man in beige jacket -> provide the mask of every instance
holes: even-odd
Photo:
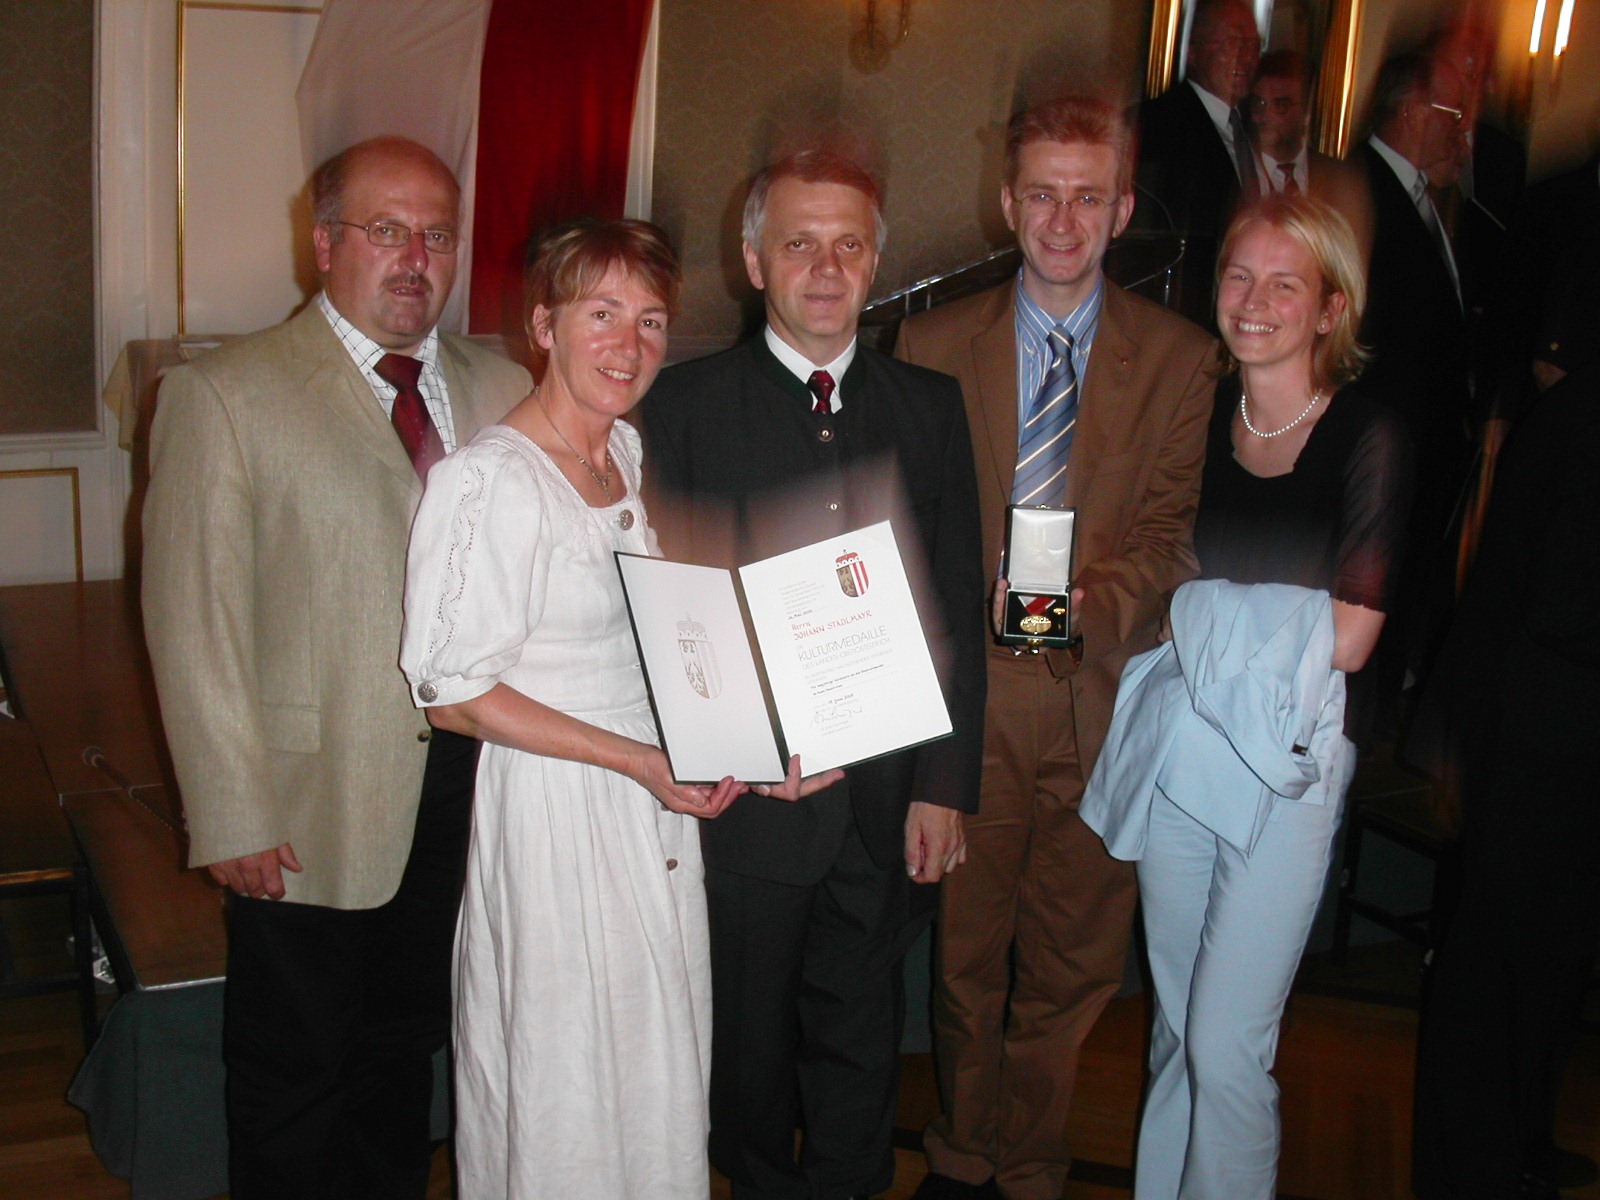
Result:
[[[233,1197],[423,1196],[428,1176],[431,1058],[448,1036],[450,953],[469,823],[475,742],[428,730],[398,668],[406,539],[428,466],[522,398],[530,384],[523,369],[435,329],[459,260],[460,187],[432,152],[401,138],[381,138],[347,149],[313,176],[314,249],[324,291],[292,320],[214,351],[172,373],[162,386],[152,437],[152,478],[145,511],[144,614],[161,707],[191,833],[190,865],[205,867],[232,895],[224,1038]]]

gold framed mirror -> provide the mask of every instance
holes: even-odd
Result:
[[[1353,142],[1356,93],[1356,79],[1364,0],[1300,0],[1285,6],[1303,37],[1315,38],[1322,52],[1309,56],[1319,63],[1317,94],[1317,146],[1323,153],[1343,158]],[[1182,38],[1186,23],[1185,0],[1153,0],[1145,94],[1151,97],[1163,94],[1179,77]]]

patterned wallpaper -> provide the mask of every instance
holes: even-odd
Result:
[[[5,113],[5,135],[0,140],[0,206],[15,244],[7,250],[8,286],[0,297],[0,435],[93,430],[96,424],[93,292],[92,107],[94,0],[28,0],[0,5],[0,112]]]
[[[739,254],[739,213],[747,179],[768,159],[818,141],[860,154],[886,183],[889,237],[873,297],[974,259],[1009,240],[997,205],[1003,125],[1015,107],[1068,91],[1083,90],[1136,98],[1142,86],[1150,16],[1148,3],[1125,0],[910,0],[911,31],[880,72],[866,75],[852,65],[848,43],[866,16],[867,0],[662,0],[654,211],[684,256],[683,310],[674,325],[674,358],[728,343],[759,313],[759,297],[747,284]],[[898,18],[900,0],[877,0],[878,22],[886,31]]]

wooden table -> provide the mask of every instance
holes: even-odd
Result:
[[[91,872],[101,933],[121,990],[149,991],[221,981],[226,970],[226,936],[224,894],[201,873],[185,869],[186,844],[163,818],[171,804],[164,785],[125,791],[115,790],[69,794],[62,800]]]
[[[166,746],[139,615],[137,589],[120,580],[0,587],[0,638],[10,670],[14,705],[36,732],[58,794],[103,790],[112,784],[104,772],[84,761],[84,749],[98,744],[110,764],[134,785],[176,784]]]
[[[86,1113],[92,1144],[110,1171],[130,1180],[133,1196],[185,1200],[214,1195],[226,1188],[221,1022],[226,943],[223,895],[203,873],[185,869],[187,844],[143,637],[135,588],[120,581],[0,587],[0,633],[18,733],[35,739],[35,784],[47,777],[48,794],[58,798],[88,868],[95,917],[121,993],[75,1079],[68,1098]]]
[[[54,790],[65,808],[94,883],[96,915],[122,991],[178,986],[221,979],[227,951],[221,893],[200,873],[183,869],[187,850],[134,589],[120,580],[0,588],[0,644],[4,647],[14,705],[35,735]]]

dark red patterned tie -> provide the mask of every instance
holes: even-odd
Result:
[[[420,478],[425,481],[429,470],[445,453],[440,435],[432,420],[418,385],[423,367],[419,359],[389,352],[378,361],[374,369],[381,378],[396,388],[397,394],[392,408],[391,419],[405,450]]]
[[[813,414],[823,416],[831,414],[832,410],[830,402],[836,387],[835,382],[830,373],[824,370],[815,370],[808,379],[807,385],[814,398]]]

